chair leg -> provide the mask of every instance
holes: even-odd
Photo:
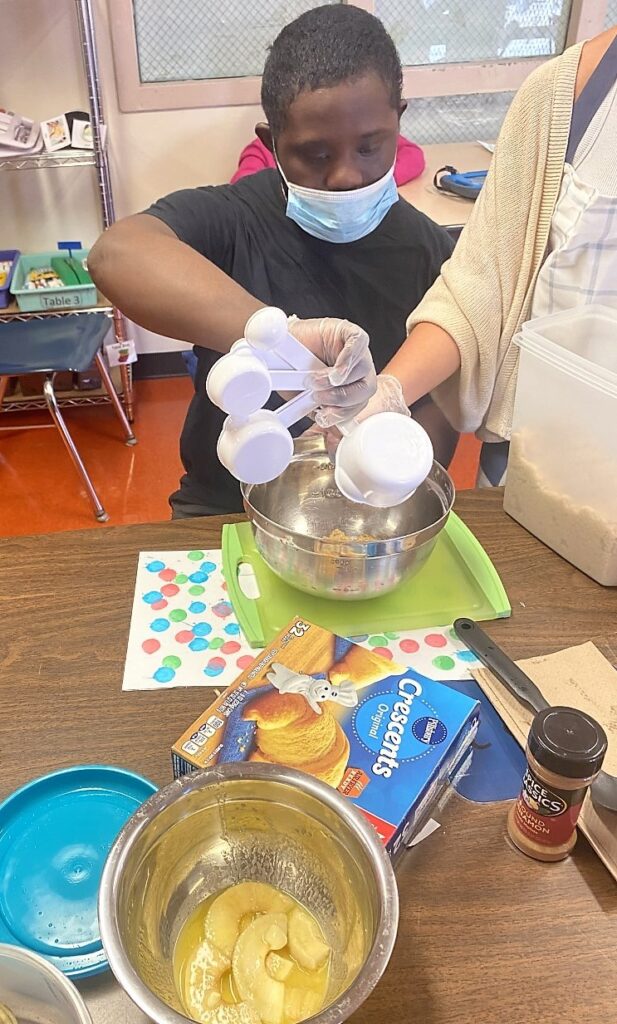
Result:
[[[76,447],[59,408],[53,385],[53,375],[46,377],[43,387],[44,395],[50,413],[59,431],[70,456],[82,480],[95,513],[96,519],[101,522],[107,521],[109,517],[99,499],[83,462]]]
[[[137,439],[134,434],[119,397],[116,391],[103,356],[100,349],[95,358],[96,364],[102,379],[104,385],[108,393],[117,415],[120,421],[126,436],[126,444],[130,446],[137,444]]]
[[[2,375],[4,376],[0,376],[0,412],[2,411],[1,407],[7,390],[10,379],[10,376]]]
[[[135,418],[134,413],[134,394],[131,368],[129,364],[121,364],[119,366],[123,396],[123,405],[129,422],[133,423]]]
[[[131,368],[130,364],[124,363],[119,365],[120,374],[123,393],[123,405],[128,419],[130,423],[134,423],[134,397]],[[119,309],[113,308],[113,327],[115,340],[119,342],[127,340],[127,322],[125,317]]]

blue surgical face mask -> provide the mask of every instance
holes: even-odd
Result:
[[[319,239],[333,243],[349,243],[365,237],[376,229],[399,198],[394,178],[394,166],[379,180],[367,186],[353,190],[341,191],[318,190],[296,185],[287,181],[279,165],[279,170],[287,188],[287,216],[306,232]]]

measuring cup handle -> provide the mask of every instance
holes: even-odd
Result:
[[[270,370],[269,373],[272,386],[274,390],[304,391],[306,374],[303,371],[291,370]]]
[[[252,349],[263,361],[270,371],[276,370],[285,371],[293,370],[289,363],[274,349],[270,350],[262,350]]]
[[[335,424],[335,426],[340,432],[344,436],[348,436],[358,425],[358,419],[352,418],[343,421],[339,423]]]
[[[285,312],[275,307],[263,307],[250,317],[245,327],[245,338],[249,345],[259,352],[275,351],[291,368],[303,371],[312,371],[322,369],[326,365],[288,331],[288,322]]]
[[[276,414],[284,425],[288,428],[310,414],[317,407],[313,395],[309,392],[303,392],[287,402],[282,406],[276,410]]]
[[[277,351],[294,369],[305,371],[311,371],[320,370],[324,368],[326,364],[315,355],[291,334],[287,333],[280,343],[277,347]]]

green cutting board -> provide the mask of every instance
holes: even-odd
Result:
[[[331,600],[305,594],[281,580],[266,564],[256,549],[250,523],[226,525],[223,530],[222,546],[223,568],[230,599],[242,630],[252,647],[264,647],[297,615],[344,637],[390,630],[395,631],[451,624],[459,616],[481,621],[510,616],[511,610],[506,592],[492,563],[474,535],[455,514],[451,513],[430,557],[418,573],[391,593],[372,599],[356,601]],[[260,596],[252,600],[244,594],[239,583],[239,568],[246,563],[253,569]]]

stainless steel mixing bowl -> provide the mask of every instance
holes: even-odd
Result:
[[[302,439],[289,466],[281,476],[266,484],[242,486],[245,509],[252,524],[256,547],[265,561],[278,576],[299,590],[322,597],[343,600],[367,599],[388,593],[419,570],[430,554],[454,504],[455,488],[447,472],[435,461],[427,479],[407,501],[389,510],[353,503],[342,496],[334,483],[334,471],[321,439]],[[335,529],[343,532],[345,539],[327,539]],[[353,541],[358,536],[369,536],[371,541]]]
[[[361,1005],[375,987],[391,956],[398,924],[398,896],[392,867],[375,832],[353,805],[333,789],[310,776],[284,767],[264,764],[230,763],[179,780],[152,796],[127,823],[110,852],[100,886],[99,915],[102,940],[114,975],[130,997],[155,1024],[186,1024],[172,972],[172,955],[179,931],[195,907],[213,893],[246,879],[268,882],[290,893],[315,914],[333,951],[325,1008],[311,1019],[312,1024],[341,1024]]]

